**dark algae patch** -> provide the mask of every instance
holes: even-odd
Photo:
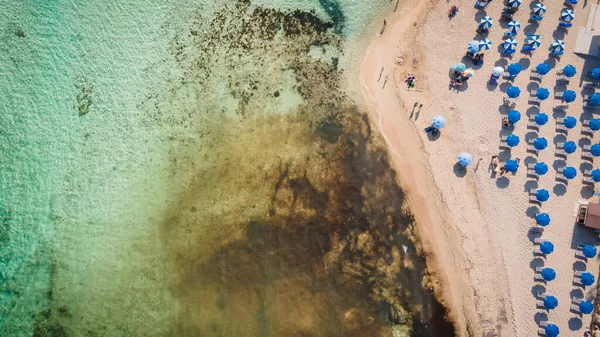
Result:
[[[148,88],[138,106],[144,128],[162,136],[157,147],[164,151],[165,173],[159,177],[167,193],[160,216],[140,216],[139,221],[146,221],[151,235],[140,235],[137,249],[147,254],[118,265],[122,273],[133,267],[141,271],[125,283],[115,282],[101,291],[112,294],[111,302],[98,291],[90,302],[82,303],[67,297],[71,287],[82,287],[64,275],[68,262],[53,268],[51,288],[47,309],[35,317],[35,336],[198,336],[299,337],[454,336],[454,328],[445,318],[446,312],[428,288],[429,279],[412,216],[403,206],[405,196],[397,185],[384,144],[377,132],[371,129],[367,116],[357,109],[342,87],[344,73],[336,60],[329,63],[310,57],[311,46],[324,45],[342,55],[345,47],[343,10],[337,1],[320,1],[327,17],[304,11],[282,11],[254,5],[248,0],[232,1],[211,14],[201,8],[189,13],[185,25],[165,29],[174,32],[168,55],[161,63],[147,68]],[[87,114],[91,101],[91,88],[82,81],[77,94],[80,115]],[[81,314],[77,306],[93,307],[97,316]],[[280,103],[299,96],[299,103],[282,108]],[[135,299],[159,298],[152,303]]]

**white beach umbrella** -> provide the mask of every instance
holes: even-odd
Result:
[[[566,21],[564,22],[569,22],[573,20],[575,16],[574,11],[570,9],[566,9],[566,8],[562,10],[561,15],[561,20]]]
[[[509,5],[507,6],[514,7],[519,7],[521,5],[522,1],[523,0],[508,0],[507,4]]]
[[[537,48],[541,45],[541,42],[540,35],[530,34],[532,35],[528,35],[526,42],[527,45],[531,46],[531,48],[535,50]]]
[[[503,48],[506,50],[516,50],[517,46],[517,41],[513,38],[509,38],[503,42]]]
[[[565,48],[565,44],[563,40],[555,40],[551,45],[551,51],[556,53],[559,52],[563,52]]]
[[[489,29],[491,28],[493,24],[493,20],[491,17],[487,16],[486,16],[482,18],[480,22],[480,28]]]
[[[514,34],[516,34],[521,27],[521,24],[515,20],[511,20],[508,24],[507,26],[510,32]]]
[[[491,48],[492,44],[491,40],[487,39],[484,39],[479,42],[479,46],[480,50],[489,50]]]
[[[547,9],[545,5],[542,3],[537,3],[533,8],[533,12],[535,15],[542,16],[546,13]]]
[[[503,75],[504,71],[505,70],[501,67],[494,67],[492,70],[492,75],[496,77],[499,77]]]

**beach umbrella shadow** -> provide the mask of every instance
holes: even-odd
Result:
[[[548,316],[546,313],[542,312],[537,312],[534,316],[534,320],[538,326],[542,321],[546,321],[548,320]]]
[[[439,139],[441,135],[441,131],[437,130],[439,131],[434,135],[432,132],[428,132],[427,135],[429,141],[435,141]]]
[[[467,169],[468,168],[464,167],[457,162],[457,163],[454,164],[453,169],[454,172],[457,177],[463,177],[466,175]]]
[[[581,319],[577,317],[572,317],[568,322],[569,329],[572,331],[576,331],[581,329],[583,324]]]
[[[496,186],[501,189],[508,187],[510,183],[510,180],[506,177],[501,177],[496,180]]]
[[[553,192],[558,196],[561,196],[565,194],[567,190],[567,186],[565,184],[561,183],[558,183],[560,184],[556,184],[553,188]]]
[[[585,186],[581,188],[580,194],[583,198],[587,199],[591,198],[594,194],[594,190],[593,186]]]
[[[532,288],[531,293],[534,298],[537,298],[537,296],[546,292],[546,290],[545,286],[541,285],[537,284],[539,285],[534,285]]]

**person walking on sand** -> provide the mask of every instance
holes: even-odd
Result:
[[[385,30],[387,23],[387,18],[384,18],[383,22],[383,26],[381,30],[380,34],[383,34]]]

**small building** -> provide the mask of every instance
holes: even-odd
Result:
[[[600,229],[600,204],[594,203],[588,203],[590,204],[580,206],[577,218],[577,223],[584,225],[584,226],[596,229]]]
[[[596,4],[591,4],[587,22],[585,27],[578,27],[579,31],[577,33],[576,45],[574,51],[578,54],[600,57],[600,5]]]

